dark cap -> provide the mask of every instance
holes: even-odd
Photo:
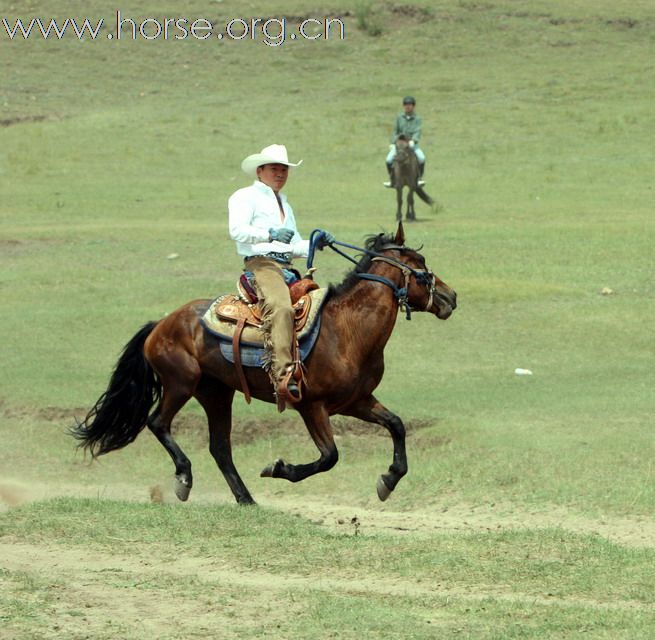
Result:
[[[414,97],[410,96],[407,96],[403,98],[403,104],[416,104],[416,101]]]

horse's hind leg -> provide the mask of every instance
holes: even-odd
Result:
[[[162,381],[163,395],[160,403],[147,422],[149,428],[169,454],[175,465],[175,475],[176,479],[175,492],[178,498],[183,501],[187,501],[193,482],[191,468],[191,462],[176,442],[171,433],[171,423],[175,416],[192,396],[201,373],[195,359],[188,358],[175,372],[174,377],[167,366],[164,372],[159,374]]]
[[[309,432],[320,453],[319,459],[309,464],[288,464],[279,459],[274,462],[263,470],[260,475],[264,477],[271,477],[287,479],[292,482],[297,482],[317,473],[327,471],[333,467],[338,461],[338,451],[334,439],[329,419],[329,414],[322,403],[316,403],[309,406],[297,409],[302,416]]]
[[[193,483],[192,479],[191,462],[174,439],[171,433],[171,423],[173,418],[191,396],[184,397],[178,396],[172,397],[165,392],[161,404],[149,418],[147,423],[149,428],[169,454],[175,465],[175,475],[176,479],[175,492],[178,498],[183,501],[187,500]]]
[[[387,472],[379,477],[377,484],[378,497],[383,501],[387,499],[400,480],[407,472],[408,467],[407,463],[405,441],[405,428],[401,419],[386,408],[373,396],[361,400],[350,408],[342,414],[353,416],[368,422],[380,424],[388,430],[392,438],[394,448],[393,461]]]
[[[196,397],[203,407],[207,415],[210,439],[210,451],[233,494],[238,504],[256,504],[235,467],[232,456],[231,441],[232,413],[232,403],[234,395],[234,390],[222,385],[218,386],[213,385],[206,389],[200,388],[196,393]]]

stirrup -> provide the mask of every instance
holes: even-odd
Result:
[[[295,365],[290,367],[278,383],[276,392],[277,396],[278,411],[281,412],[286,408],[287,403],[294,404],[299,403],[302,399],[302,385],[305,380],[303,365],[297,362]]]
[[[302,396],[300,388],[293,378],[287,385],[287,393],[288,397],[293,399],[292,402],[297,402],[301,400]]]

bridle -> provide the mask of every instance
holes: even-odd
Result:
[[[372,262],[383,262],[397,268],[402,272],[404,279],[404,285],[399,287],[390,279],[377,274],[363,273],[358,273],[357,278],[381,283],[391,288],[399,304],[399,308],[405,311],[407,321],[411,319],[411,313],[414,309],[410,305],[408,300],[410,280],[412,276],[416,279],[417,284],[425,286],[428,293],[428,300],[422,311],[428,311],[433,306],[435,297],[439,297],[436,284],[437,278],[431,270],[425,269],[416,269],[394,258],[382,255],[381,251],[396,250],[402,251],[408,248],[395,244],[385,244],[377,251],[371,250],[335,240],[328,246],[334,251],[359,267],[358,261],[333,245],[338,245],[343,247],[362,252],[372,257]],[[320,238],[321,231],[315,230],[310,237],[310,248],[307,263],[308,269],[313,269],[313,260],[317,242]]]
[[[396,146],[396,159],[400,164],[404,164],[408,162],[414,152],[412,148],[408,146],[404,146],[400,147]]]
[[[372,262],[378,261],[387,263],[400,269],[404,277],[404,287],[398,287],[390,280],[384,277],[375,274],[363,273],[357,274],[360,279],[376,281],[384,283],[392,289],[401,309],[405,311],[407,320],[411,320],[411,314],[412,308],[408,300],[408,296],[410,279],[413,275],[416,280],[417,284],[426,286],[428,293],[428,301],[422,311],[427,311],[433,306],[435,295],[437,295],[436,286],[436,277],[432,271],[428,270],[417,270],[401,262],[389,257],[376,255],[372,258]],[[383,250],[389,247],[382,247]]]

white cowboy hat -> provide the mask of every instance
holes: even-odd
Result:
[[[282,145],[273,144],[262,149],[260,153],[251,155],[245,158],[241,165],[242,170],[248,175],[252,177],[256,177],[256,169],[260,166],[267,164],[282,164],[290,167],[296,167],[303,163],[301,159],[298,163],[289,163],[286,146]]]

